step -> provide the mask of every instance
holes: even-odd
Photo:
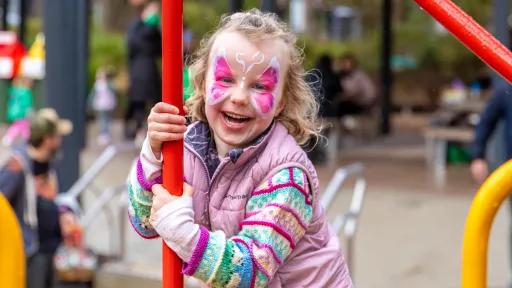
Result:
[[[147,288],[162,288],[161,279],[161,269],[160,265],[152,265],[145,263],[108,262],[102,265],[95,275],[94,286],[96,288],[138,288],[142,287]],[[197,280],[191,278],[185,278],[185,287],[196,288],[202,287]]]

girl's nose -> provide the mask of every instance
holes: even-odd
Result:
[[[247,90],[244,88],[246,87],[238,87],[234,88],[230,96],[230,100],[235,104],[240,105],[245,105],[249,104],[249,96]]]

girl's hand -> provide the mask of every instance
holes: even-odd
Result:
[[[150,114],[148,117],[148,136],[151,149],[158,159],[161,152],[162,142],[181,140],[184,138],[184,134],[186,131],[186,120],[184,116],[179,115],[179,109],[176,107],[166,103],[160,102],[155,105],[151,110]],[[188,108],[184,107],[185,113],[188,113]]]
[[[184,182],[183,187],[183,192],[182,196],[175,196],[171,194],[161,185],[157,184],[158,185],[153,185],[152,189],[153,195],[153,200],[152,204],[151,211],[150,221],[152,225],[155,223],[155,216],[156,212],[166,205],[173,202],[182,197],[192,196],[193,192],[193,187]]]

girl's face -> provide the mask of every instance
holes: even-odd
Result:
[[[285,43],[274,39],[260,41],[253,43],[239,32],[224,32],[216,37],[209,59],[209,65],[206,82],[206,105],[205,109],[208,122],[213,132],[217,146],[221,145],[229,148],[244,147],[250,143],[270,126],[274,117],[283,109],[280,105],[283,92],[283,80],[289,65]]]

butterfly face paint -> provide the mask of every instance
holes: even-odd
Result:
[[[241,79],[240,88],[244,88],[246,80],[246,76],[251,70],[254,66],[263,63],[265,60],[265,55],[260,52],[256,52],[251,59],[253,61],[247,68],[245,61],[240,58],[245,54],[243,53],[237,53],[235,57],[238,64],[239,63],[242,67],[243,75]]]
[[[208,105],[215,105],[222,102],[236,89],[242,89],[250,98],[250,103],[259,114],[264,117],[268,117],[274,109],[275,103],[275,94],[278,85],[280,73],[280,66],[276,57],[272,58],[267,67],[259,76],[255,77],[249,73],[256,67],[265,62],[265,55],[261,52],[256,52],[247,62],[242,58],[245,54],[241,53],[235,53],[235,60],[240,66],[238,75],[235,75],[234,71],[230,66],[227,59],[225,49],[221,49],[213,60],[213,81],[208,89],[207,98]]]
[[[215,105],[225,100],[228,94],[228,90],[232,84],[234,78],[233,73],[224,55],[217,55],[214,60],[213,65],[214,65],[213,74],[214,80],[210,88],[207,96],[209,105]]]
[[[266,117],[272,112],[275,105],[275,92],[279,79],[279,63],[274,56],[269,64],[269,66],[262,74],[254,86],[251,92],[251,102],[254,107],[262,116]]]

